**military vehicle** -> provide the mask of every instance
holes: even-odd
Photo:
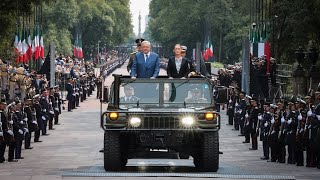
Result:
[[[101,126],[104,131],[104,167],[106,171],[120,171],[126,166],[128,159],[144,156],[149,158],[155,150],[164,150],[163,153],[180,153],[180,159],[192,157],[195,167],[202,171],[215,172],[219,169],[219,143],[220,115],[215,110],[215,104],[219,102],[226,102],[227,90],[223,87],[215,88],[211,79],[203,77],[196,77],[184,79],[170,79],[165,76],[161,76],[156,79],[133,79],[129,76],[114,75],[114,81],[107,91],[108,105],[107,111],[103,112],[101,116]]]

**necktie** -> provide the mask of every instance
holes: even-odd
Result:
[[[146,64],[150,63],[149,62],[149,58],[147,54],[146,56]]]

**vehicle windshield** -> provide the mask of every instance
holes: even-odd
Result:
[[[184,82],[180,82],[178,83],[164,83],[164,104],[172,106],[177,105],[183,105],[197,107],[207,106],[207,104],[211,104],[211,97],[209,87],[209,85],[205,83]]]
[[[119,101],[120,107],[126,108],[131,107],[157,106],[166,107],[185,107],[183,106],[192,107],[205,107],[210,106],[212,100],[209,85],[205,82],[189,82],[189,79],[184,81],[174,82],[161,82],[153,83],[139,82],[133,81],[135,82],[125,83],[121,84],[119,89],[120,91]]]

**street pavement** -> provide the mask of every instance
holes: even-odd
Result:
[[[43,180],[70,179],[80,180],[84,179],[88,180],[101,179],[132,180],[138,179],[145,180],[151,180],[195,179],[200,180],[209,177],[216,177],[216,179],[273,179],[289,177],[301,180],[310,179],[316,180],[320,179],[320,170],[314,168],[298,167],[294,165],[283,164],[267,162],[259,159],[262,154],[262,145],[259,141],[259,150],[255,151],[251,151],[248,149],[252,144],[242,144],[244,138],[238,136],[239,132],[230,130],[234,127],[226,126],[227,120],[224,110],[221,112],[222,116],[222,127],[220,131],[220,149],[224,154],[220,155],[220,168],[218,172],[209,174],[207,173],[196,172],[191,160],[163,159],[139,159],[129,160],[127,170],[123,173],[119,173],[108,175],[104,177],[102,165],[103,163],[103,154],[99,152],[103,145],[103,132],[100,127],[99,121],[100,103],[93,94],[86,102],[80,104],[80,107],[72,112],[68,112],[64,111],[60,117],[61,121],[61,125],[55,126],[56,130],[49,130],[50,135],[45,137],[41,136],[42,143],[32,143],[34,149],[30,150],[23,150],[22,155],[26,158],[16,163],[8,163],[0,164],[0,180]],[[101,172],[94,175],[97,177],[73,177],[69,175],[74,172]],[[159,177],[130,177],[130,172],[149,173],[158,173],[153,175]],[[127,74],[125,65],[121,68],[116,70],[114,73],[119,74]],[[106,84],[110,85],[113,80],[113,76],[109,76],[106,80]],[[141,174],[141,176],[152,176],[147,174]],[[106,104],[103,104],[103,109],[106,109]],[[187,177],[173,177],[175,176],[189,176]],[[162,69],[161,74],[166,74]],[[148,165],[154,166],[148,169]],[[167,167],[172,165],[173,168]]]

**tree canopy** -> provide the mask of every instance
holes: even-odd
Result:
[[[294,50],[300,46],[307,48],[312,44],[319,47],[320,35],[320,2],[316,0],[305,1],[297,0],[282,0],[280,1],[272,0],[182,0],[178,1],[164,0],[152,0],[150,4],[150,13],[151,19],[149,23],[149,29],[152,39],[161,44],[164,48],[165,55],[170,55],[172,51],[174,44],[179,43],[188,46],[188,50],[194,48],[197,42],[203,43],[206,37],[210,35],[213,45],[214,53],[217,60],[227,63],[237,62],[241,59],[242,42],[244,38],[248,38],[252,21],[250,12],[264,14],[270,17],[266,23],[269,29],[266,41],[270,42],[273,49],[273,56],[280,59],[284,62],[294,62]],[[265,6],[256,7],[257,2],[265,4]]]
[[[77,36],[81,36],[85,58],[88,58],[91,53],[97,52],[97,45],[100,41],[100,47],[105,45],[108,49],[125,42],[132,33],[131,16],[129,6],[129,0],[57,0],[17,0],[19,1],[4,0],[4,2],[0,3],[0,21],[2,28],[0,28],[0,56],[6,58],[11,58],[14,52],[13,47],[14,37],[17,30],[17,19],[20,23],[25,18],[30,19],[30,24],[34,25],[35,19],[34,21],[35,6],[41,6],[42,10],[40,24],[44,38],[45,47],[48,47],[51,42],[55,43],[57,53],[61,53],[67,55],[72,55],[73,45]]]

